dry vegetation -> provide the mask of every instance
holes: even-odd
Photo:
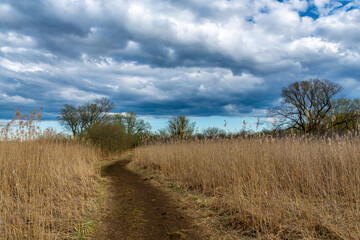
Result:
[[[222,216],[227,218],[229,226],[239,232],[239,237],[274,239],[359,239],[360,232],[360,139],[344,137],[333,139],[297,138],[293,137],[277,139],[264,137],[198,141],[178,141],[145,145],[137,148],[135,152],[135,163],[141,167],[158,171],[170,178],[213,199],[212,207]]]
[[[92,148],[75,141],[54,139],[54,136],[50,137],[48,133],[39,132],[34,125],[35,118],[41,118],[35,112],[28,116],[22,116],[18,111],[16,123],[17,127],[3,127],[0,133],[0,239],[76,239],[85,235],[87,231],[91,231],[90,223],[85,220],[94,206],[94,201],[96,197],[96,172],[94,164],[98,157],[96,151]]]

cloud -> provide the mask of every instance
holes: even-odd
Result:
[[[0,4],[0,93],[2,97],[0,114],[7,117],[14,106],[24,103],[25,107],[44,106],[45,117],[54,118],[64,103],[78,104],[100,97],[109,97],[116,103],[118,112],[133,111],[143,115],[165,116],[180,114],[195,116],[211,116],[215,115],[238,116],[247,115],[258,116],[264,113],[264,109],[273,106],[279,98],[281,88],[292,82],[316,77],[350,85],[348,79],[352,79],[352,87],[344,87],[344,93],[358,98],[357,92],[351,91],[358,85],[360,61],[360,48],[357,43],[360,39],[360,13],[358,1],[305,0],[217,1],[156,1],[151,0],[133,1],[118,0],[54,1],[7,1]]]
[[[74,88],[65,88],[67,87],[57,90],[48,92],[47,95],[50,97],[56,98],[60,100],[67,101],[75,101],[78,103],[83,103],[91,101],[95,99],[106,97],[106,96],[90,92],[91,91],[84,91]]]
[[[26,104],[24,105],[32,104],[36,103],[35,100],[27,98],[22,97],[18,95],[10,96],[5,93],[2,93],[0,96],[0,102],[4,102],[8,103],[9,102],[19,104]]]

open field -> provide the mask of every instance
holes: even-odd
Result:
[[[135,149],[135,162],[138,166],[159,172],[176,182],[201,193],[213,199],[211,207],[226,220],[228,227],[237,231],[240,237],[274,239],[358,239],[360,232],[360,139],[339,138],[333,139],[287,138],[279,139],[258,137],[254,138],[196,141],[177,141],[145,145]]]
[[[98,155],[94,149],[73,141],[58,141],[44,139],[23,141],[18,140],[8,141],[0,141],[0,239],[77,239],[91,230],[90,223],[85,220],[93,207],[97,192],[96,173],[94,165]]]

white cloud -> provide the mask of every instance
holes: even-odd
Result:
[[[324,37],[340,43],[345,47],[350,48],[356,48],[359,52],[359,48],[358,44],[360,37],[360,10],[356,9],[348,11],[341,9],[334,14],[320,18],[316,22],[317,31]]]
[[[130,52],[137,52],[141,49],[139,49],[139,44],[133,41],[129,41],[125,49],[125,51]]]
[[[3,81],[0,85],[9,96],[29,98],[25,93],[27,88],[35,89],[40,88],[42,92],[35,101],[50,102],[57,106],[66,102],[82,102],[107,95],[120,100],[123,107],[140,105],[147,112],[146,102],[157,103],[156,107],[182,108],[193,107],[197,111],[205,105],[214,105],[217,110],[241,114],[252,112],[252,108],[259,109],[275,104],[280,92],[270,89],[280,89],[292,82],[314,76],[340,82],[348,93],[355,97],[359,95],[357,90],[360,62],[360,12],[356,7],[360,3],[353,1],[343,8],[329,0],[290,0],[281,2],[272,0],[216,1],[157,1],[149,0],[135,1],[115,0],[111,1],[91,0],[81,1],[41,1],[31,7],[40,11],[26,11],[15,3],[0,4],[0,21],[9,16],[10,21],[4,21],[6,26],[0,34],[0,76]],[[308,16],[301,17],[314,2],[320,16],[316,20]],[[21,28],[16,27],[16,22],[21,23]]]
[[[9,70],[16,72],[34,72],[43,71],[43,69],[40,65],[36,64],[23,64],[19,62],[13,62],[6,59],[0,57],[0,66],[1,66]],[[3,50],[2,47],[1,49]]]
[[[229,114],[237,114],[238,112],[238,111],[235,105],[231,104],[227,104],[229,105],[225,105],[224,108]]]
[[[9,95],[5,93],[1,93],[0,96],[0,103],[2,102],[4,104],[23,104],[27,105],[28,104],[32,104],[36,103],[36,101],[32,99],[28,98],[25,98],[21,96],[17,95],[9,96]]]
[[[307,37],[299,39],[298,39],[288,44],[286,48],[290,54],[291,53],[296,54],[293,56],[297,56],[301,58],[308,58],[310,53],[311,54],[320,54],[325,57],[325,56],[332,55],[338,55],[340,51],[341,45],[340,43],[333,42],[329,42],[321,38],[317,37]]]
[[[72,102],[82,103],[91,101],[91,100],[99,98],[106,97],[105,95],[98,94],[86,91],[84,91],[74,88],[70,87],[68,88],[64,88],[52,91],[47,94],[50,98],[51,97]]]
[[[30,36],[19,33],[9,31],[7,32],[0,32],[0,46],[3,47],[7,46],[10,47],[30,48],[32,48],[36,46],[36,43],[34,39]]]
[[[323,8],[325,5],[330,3],[330,0],[314,0],[315,7],[316,6],[319,8]]]

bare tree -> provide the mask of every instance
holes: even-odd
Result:
[[[58,119],[64,127],[72,132],[73,136],[77,136],[80,131],[81,127],[81,121],[80,114],[77,108],[71,105],[65,104],[63,109],[61,109],[61,111],[60,116],[57,117]]]
[[[168,125],[165,130],[167,132],[172,136],[182,137],[191,136],[192,136],[195,129],[195,122],[192,122],[184,116],[176,116],[178,117],[173,117],[168,120]]]
[[[116,121],[121,122],[124,126],[126,130],[127,133],[131,135],[141,136],[143,135],[150,134],[151,130],[151,125],[143,120],[138,118],[136,114],[133,112],[127,112],[129,113],[121,114],[117,114],[113,116],[114,121]]]
[[[279,124],[275,127],[278,129],[284,127],[288,129],[293,128],[305,132],[317,132],[325,129],[331,127],[331,126],[324,124],[331,113],[335,106],[333,100],[336,94],[342,90],[341,86],[327,80],[311,79],[313,80],[292,83],[287,87],[282,89],[282,98],[283,98],[281,106],[277,108],[268,110],[268,116],[276,118]]]
[[[141,139],[145,136],[149,136],[151,133],[151,127],[150,123],[146,122],[142,119],[139,119],[135,113],[133,112],[127,112],[129,113],[121,114],[117,114],[113,116],[113,121],[119,123],[121,123],[124,127],[126,132],[131,138],[133,145],[137,145]]]
[[[91,102],[88,102],[78,107],[75,107],[71,105],[65,104],[58,118],[62,125],[73,133],[74,136],[78,136],[86,130],[96,123],[103,121],[108,120],[110,115],[109,114],[114,107],[114,103],[107,98],[102,98],[100,99],[96,99]]]
[[[333,104],[335,107],[333,110],[332,117],[327,120],[329,124],[331,124],[334,130],[347,131],[352,131],[355,133],[359,131],[360,109],[360,100],[358,99],[352,99],[341,98],[334,100]]]

